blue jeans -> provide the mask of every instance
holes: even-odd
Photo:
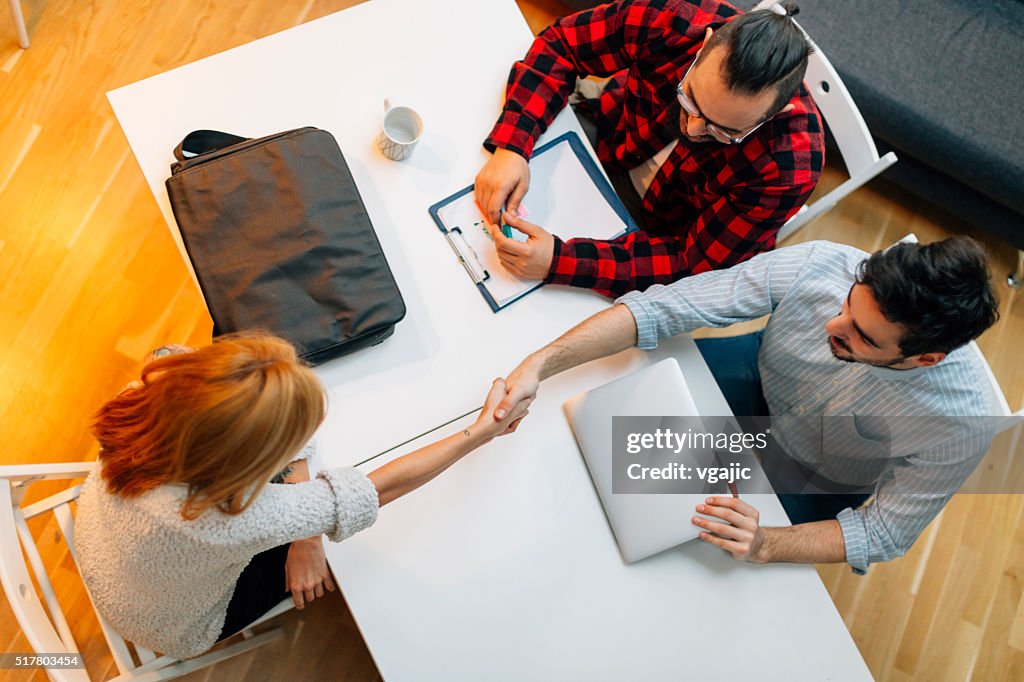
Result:
[[[758,364],[758,358],[763,332],[759,331],[751,334],[724,338],[696,339],[696,344],[722,392],[734,415],[739,417],[750,416],[769,416],[769,410],[763,394]],[[781,493],[777,495],[792,524],[797,524],[836,518],[839,512],[848,507],[856,510],[870,495],[861,493],[799,494]]]

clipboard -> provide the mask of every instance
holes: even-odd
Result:
[[[526,211],[525,220],[539,225],[563,238],[586,237],[598,239],[613,239],[638,229],[627,210],[575,132],[568,132],[537,148],[529,163],[531,172],[530,189],[522,203]],[[496,313],[542,286],[544,282],[521,280],[506,272],[499,262],[483,217],[473,198],[474,185],[470,185],[431,206],[429,213],[473,283],[492,310]]]

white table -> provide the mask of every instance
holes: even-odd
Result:
[[[516,435],[497,439],[464,459],[428,485],[385,508],[375,526],[343,543],[327,545],[329,560],[384,679],[421,681],[531,680],[869,680],[870,675],[814,569],[809,566],[743,564],[699,540],[632,565],[624,564],[560,406],[567,398],[632,366],[637,360],[624,354],[598,368],[581,367],[547,382]],[[663,344],[650,360],[675,355],[680,361],[702,414],[722,414],[721,398],[688,336]],[[471,423],[471,415],[362,466],[365,471]],[[789,525],[774,495],[746,495],[768,525]]]
[[[329,559],[378,666],[387,680],[677,679],[732,672],[762,679],[867,679],[871,677],[814,570],[807,566],[743,566],[699,542],[630,567],[623,566],[561,411],[562,400],[671,353],[679,359],[704,414],[727,414],[727,407],[690,339],[680,337],[650,355],[635,350],[575,370],[548,383],[517,436],[492,442],[424,489],[385,509],[377,526],[345,543],[329,547]],[[512,0],[376,0],[111,92],[109,98],[172,233],[181,242],[163,189],[174,147],[189,130],[208,127],[255,137],[308,124],[332,131],[345,154],[410,312],[391,339],[378,346],[329,363],[317,371],[331,393],[331,414],[318,436],[327,466],[357,463],[479,407],[491,379],[509,372],[522,356],[608,304],[590,292],[546,287],[495,316],[483,302],[427,214],[427,206],[469,183],[486,157],[480,146],[499,109],[509,65],[524,53],[533,37]],[[415,105],[426,121],[426,135],[409,161],[394,164],[373,148],[385,97]],[[757,501],[767,521],[783,524],[785,517],[773,496]],[[579,126],[565,111],[549,130],[549,137]],[[372,468],[420,443],[415,441],[365,465]]]
[[[175,239],[181,243],[164,187],[176,144],[190,131],[207,127],[254,137],[309,124],[331,131],[342,148],[409,311],[392,338],[377,346],[330,363],[317,371],[330,390],[331,416],[317,437],[335,464],[353,464],[480,406],[492,379],[507,374],[525,354],[607,305],[607,300],[590,292],[555,287],[533,294],[497,315],[489,309],[427,213],[428,206],[471,183],[487,156],[481,145],[499,111],[510,64],[524,53],[533,37],[513,0],[414,2],[403,0],[375,0],[108,93],[109,99]],[[413,104],[425,119],[426,133],[409,160],[398,164],[384,158],[373,145],[382,122],[384,97]],[[572,114],[564,111],[549,131],[549,138],[579,126]]]

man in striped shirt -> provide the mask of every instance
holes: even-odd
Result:
[[[510,410],[518,401],[535,396],[540,381],[570,367],[632,347],[655,348],[659,339],[705,327],[721,327],[771,314],[764,331],[742,337],[698,340],[699,347],[736,416],[770,414],[773,435],[795,469],[817,476],[820,489],[835,494],[779,494],[794,526],[786,528],[761,528],[756,509],[742,499],[716,497],[695,511],[720,519],[720,523],[695,516],[693,522],[704,529],[699,537],[743,560],[821,563],[846,561],[860,574],[871,564],[903,555],[985,455],[993,434],[990,401],[982,358],[965,346],[997,320],[997,304],[990,283],[984,251],[972,239],[956,237],[928,245],[904,243],[871,255],[854,248],[819,240],[766,253],[726,270],[705,273],[621,297],[613,307],[590,318],[524,360],[507,379],[508,395],[496,412]],[[938,428],[919,428],[925,418]],[[768,470],[777,493],[780,485]]]

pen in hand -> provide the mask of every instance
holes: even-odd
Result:
[[[497,224],[499,227],[502,234],[507,238],[512,238],[512,228],[504,222],[504,216],[507,207],[503,205],[500,210],[498,219]]]

